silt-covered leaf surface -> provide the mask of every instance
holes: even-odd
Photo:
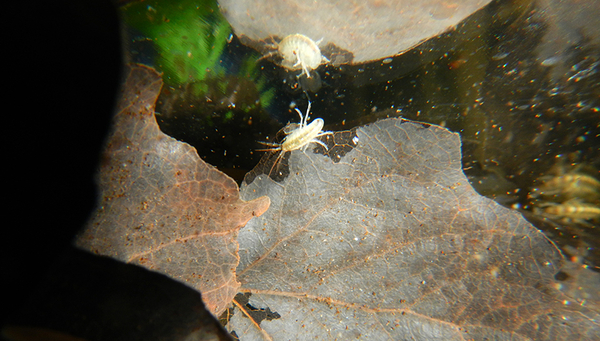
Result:
[[[75,242],[80,248],[165,274],[187,284],[200,291],[208,310],[217,315],[231,302],[239,286],[235,273],[238,260],[237,232],[248,220],[263,213],[268,207],[270,201],[266,197],[248,202],[240,201],[236,182],[199,158],[195,149],[164,134],[159,130],[154,114],[154,105],[162,84],[161,77],[153,69],[143,66],[132,66],[127,69],[127,76],[113,123],[113,129],[107,141],[98,178],[101,195],[99,207]]]
[[[302,34],[320,43],[321,49],[334,65],[350,63],[358,64],[393,56],[408,50],[423,41],[449,30],[461,21],[490,2],[490,0],[472,0],[450,1],[431,0],[413,1],[406,0],[386,1],[373,0],[356,2],[346,1],[312,1],[306,0],[278,1],[245,1],[219,0],[219,7],[235,31],[244,43],[262,50],[273,42],[274,36],[280,39],[293,34]]]
[[[585,340],[600,339],[599,312],[578,304],[560,292],[554,276],[561,268],[563,258],[556,246],[517,213],[477,194],[462,173],[459,136],[439,127],[398,119],[388,119],[356,129],[356,136],[349,135],[344,156],[316,154],[311,150],[290,152],[288,177],[273,179],[257,170],[247,178],[241,189],[242,200],[251,200],[267,195],[272,205],[265,214],[249,222],[239,233],[240,262],[237,271],[244,300],[238,300],[228,326],[241,340],[333,339],[342,340],[484,340]],[[333,139],[336,143],[341,135],[337,132]]]

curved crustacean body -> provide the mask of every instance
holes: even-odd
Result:
[[[316,42],[304,35],[300,34],[293,34],[287,36],[277,44],[272,45],[277,51],[266,54],[260,59],[276,54],[282,58],[281,65],[286,68],[292,70],[302,70],[302,73],[298,77],[305,75],[309,78],[311,78],[310,71],[317,69],[320,65],[330,61],[320,53],[322,52],[318,46],[320,41]]]
[[[324,143],[317,138],[321,136],[334,133],[327,131],[322,131],[324,124],[323,119],[319,118],[314,119],[309,125],[308,122],[311,106],[311,102],[309,100],[307,110],[304,116],[299,109],[295,108],[300,117],[300,123],[295,126],[298,126],[286,133],[286,136],[281,143],[259,142],[260,143],[275,148],[263,149],[259,149],[259,151],[263,151],[280,152],[270,172],[280,160],[284,153],[296,150],[300,150],[305,151],[310,143],[316,143],[322,146],[327,150],[329,149]]]
[[[537,180],[542,181],[542,185],[533,189],[529,195],[532,197],[559,198],[571,199],[576,198],[592,201],[600,198],[600,181],[594,177],[585,173],[581,173],[576,170],[563,173],[560,173],[556,176],[547,175]]]
[[[300,75],[305,74],[309,78],[311,78],[310,71],[318,68],[321,64],[330,61],[322,55],[318,43],[307,37],[301,34],[293,34],[285,37],[278,45],[278,53],[283,57],[282,65],[287,68],[293,70],[303,69]]]
[[[571,222],[575,222],[586,227],[590,225],[586,220],[596,220],[600,219],[600,207],[593,204],[584,202],[578,199],[572,199],[561,203],[552,203],[548,202],[538,205],[542,208],[535,208],[534,212],[542,216],[552,219],[558,220],[566,223]]]
[[[575,223],[584,226],[592,226],[589,221],[600,222],[600,182],[595,176],[588,174],[584,171],[585,165],[581,164],[576,166],[568,165],[563,161],[559,161],[555,166],[546,173],[549,173],[535,180],[541,183],[539,186],[532,188],[528,194],[528,198],[532,199],[535,204],[533,212],[545,218],[557,221],[563,224]]]

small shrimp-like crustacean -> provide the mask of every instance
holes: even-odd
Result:
[[[333,134],[331,131],[322,131],[324,124],[324,120],[321,118],[315,118],[309,125],[308,123],[311,106],[311,102],[309,100],[307,110],[305,116],[298,108],[294,108],[300,117],[300,123],[293,129],[286,132],[286,136],[281,143],[259,142],[260,143],[275,148],[263,149],[259,149],[259,151],[268,151],[272,152],[279,151],[279,154],[269,174],[270,174],[281,158],[286,152],[297,150],[305,151],[310,143],[316,143],[322,146],[328,151],[328,147],[324,143],[317,138],[324,135]]]
[[[327,58],[321,54],[321,50],[318,46],[322,39],[316,42],[304,35],[300,34],[293,34],[287,36],[277,44],[272,44],[278,51],[270,52],[259,59],[262,59],[278,53],[282,58],[281,65],[291,70],[302,70],[302,73],[297,77],[299,77],[305,74],[307,78],[311,78],[310,71],[318,68],[323,63],[330,62]]]
[[[574,170],[554,177],[550,176],[545,176],[539,179],[543,181],[542,186],[540,186],[531,190],[530,197],[537,197],[541,196],[547,198],[556,197],[569,199],[576,198],[587,200],[595,200],[600,198],[600,181],[594,177]]]
[[[559,204],[557,203],[544,203],[539,206],[543,207],[538,214],[545,215],[551,218],[561,219],[567,221],[573,221],[586,226],[585,220],[595,220],[600,218],[600,207],[592,204],[583,202],[577,199],[572,199]]]

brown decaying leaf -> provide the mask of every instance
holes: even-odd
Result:
[[[263,52],[267,52],[275,37],[282,39],[289,35],[300,33],[316,41],[323,40],[319,45],[322,51],[334,65],[343,64],[351,62],[357,64],[392,56],[405,51],[425,40],[435,36],[457,25],[463,19],[490,2],[490,0],[463,0],[459,1],[437,0],[423,0],[419,1],[399,0],[395,1],[365,0],[360,2],[331,0],[325,1],[299,0],[292,1],[270,0],[257,1],[219,0],[219,7],[243,43],[253,46]]]
[[[267,194],[273,203],[266,214],[249,222],[239,233],[240,263],[237,271],[247,302],[238,302],[228,325],[242,340],[332,339],[393,340],[600,340],[599,312],[561,293],[554,276],[561,268],[564,259],[554,244],[516,212],[503,207],[475,192],[462,171],[459,135],[443,128],[399,119],[389,119],[356,129],[356,134],[346,134],[350,140],[344,145],[355,147],[343,156],[317,154],[310,150],[290,152],[288,177],[269,177],[257,172],[247,178],[241,188],[241,197],[247,201]],[[255,320],[258,310],[270,313],[271,319]]]
[[[75,244],[83,249],[160,272],[185,283],[200,291],[209,311],[216,315],[223,311],[238,291],[239,284],[236,280],[235,269],[239,262],[237,236],[238,230],[252,218],[265,212],[269,205],[269,197],[262,197],[248,202],[240,201],[237,184],[230,178],[199,158],[194,148],[161,133],[154,117],[154,106],[162,84],[161,77],[151,68],[133,64],[128,69],[112,131],[107,141],[98,178],[101,194],[99,206]]]

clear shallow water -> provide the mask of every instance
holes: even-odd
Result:
[[[568,200],[562,195],[539,197],[534,192],[547,180],[565,173],[582,174],[596,180],[600,179],[600,90],[598,34],[589,26],[581,28],[578,22],[598,10],[596,3],[589,2],[569,7],[550,1],[534,4],[524,1],[510,3],[499,1],[491,4],[462,23],[454,30],[431,39],[402,55],[356,65],[323,65],[316,70],[320,82],[310,89],[298,76],[299,72],[279,67],[277,59],[266,58],[258,61],[262,53],[240,43],[214,11],[216,4],[208,5],[205,12],[173,19],[173,23],[192,19],[201,30],[203,45],[185,41],[195,41],[189,33],[177,35],[177,45],[159,44],[165,31],[130,29],[130,60],[152,62],[165,73],[165,86],[157,104],[158,120],[163,131],[194,146],[204,160],[218,167],[238,181],[257,164],[263,153],[254,151],[263,147],[255,141],[272,141],[286,122],[298,122],[295,106],[304,111],[310,98],[313,116],[324,118],[326,130],[342,130],[375,121],[380,118],[395,116],[441,125],[461,134],[464,170],[477,190],[505,205],[523,211],[529,219],[562,246],[568,245],[579,252],[595,270],[600,263],[598,218],[582,220],[542,215],[545,205],[562,204]],[[143,14],[174,15],[157,2],[153,8],[145,7]],[[578,204],[600,206],[599,197],[580,199]],[[155,33],[159,39],[144,39]]]

